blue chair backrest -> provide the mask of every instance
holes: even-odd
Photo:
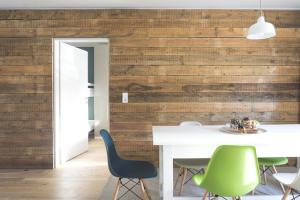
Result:
[[[109,169],[112,175],[118,177],[118,172],[117,174],[116,170],[119,165],[120,158],[119,157],[117,153],[115,148],[114,143],[110,135],[107,130],[103,129],[101,131],[100,129],[100,134],[102,137],[104,141],[106,147],[108,163]]]

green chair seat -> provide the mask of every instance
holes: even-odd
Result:
[[[263,165],[267,167],[270,166],[279,166],[284,165],[288,163],[288,158],[284,157],[275,157],[273,158],[258,158],[259,165],[263,166],[261,165]]]
[[[225,145],[217,148],[214,153],[208,165],[206,172],[203,174],[198,174],[193,176],[193,179],[196,185],[206,190],[203,198],[204,200],[208,192],[209,192],[215,195],[230,197],[239,197],[244,195],[254,190],[260,181],[258,160],[257,159],[255,147],[247,146],[239,146]]]
[[[175,159],[174,162],[177,166],[191,169],[199,170],[204,168],[208,165],[209,161],[209,159]]]

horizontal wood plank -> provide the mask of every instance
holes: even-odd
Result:
[[[4,113],[2,112],[12,112],[16,113],[21,112],[44,112],[48,111],[48,112],[52,111],[52,105],[48,103],[44,104],[1,104],[0,108],[0,112],[2,116]]]
[[[52,128],[52,122],[50,121],[42,121],[38,120],[32,121],[22,121],[24,120],[18,121],[10,121],[12,120],[6,121],[2,120],[0,126],[1,129],[47,129]]]
[[[17,94],[13,93],[15,94],[0,94],[0,104],[12,104],[10,103],[19,104],[41,104],[45,103],[48,104],[52,104],[52,94],[35,94],[37,93],[31,94],[27,94],[29,93],[23,94]]]
[[[13,19],[34,20],[39,20],[41,19],[46,20],[63,19],[67,20],[71,18],[74,19],[93,19],[97,18],[114,19],[162,19],[160,18],[167,19],[178,19],[176,18],[185,19],[196,19],[194,18],[202,19],[232,19],[241,18],[245,17],[254,20],[257,18],[257,10],[240,10],[232,9],[221,10],[211,9],[209,10],[195,9],[143,9],[139,10],[135,9],[122,9],[82,10],[79,9],[66,12],[65,10],[3,10],[0,14],[0,19],[13,20]],[[298,19],[300,15],[298,11],[290,10],[287,11],[283,10],[278,11],[270,10],[266,10],[264,13],[266,17],[275,19],[279,17],[283,18],[294,19]]]
[[[299,52],[300,48],[259,48],[251,47],[253,48],[243,47],[218,47],[214,48],[202,47],[112,47],[110,51],[111,55],[138,55],[142,56],[157,55],[204,55],[213,56],[211,55],[218,56],[271,56],[269,57],[278,56],[294,56],[299,57],[300,53]]]
[[[173,84],[201,84],[224,83],[299,83],[300,77],[296,75],[294,76],[111,76],[110,80],[111,85],[118,85],[134,83],[138,84],[142,84],[146,83],[151,84],[157,83],[156,84],[164,83]]]
[[[111,69],[110,71],[112,76],[172,76],[180,75],[199,76],[211,76],[209,75],[218,76],[226,76],[235,75],[239,76],[246,75],[262,76],[281,75],[300,75],[300,66],[268,66],[264,65],[246,66],[223,66],[191,65],[179,65],[159,66],[155,66],[151,65],[147,66],[143,65],[111,65]]]
[[[124,91],[130,92],[131,96],[135,93],[158,93],[156,94],[165,93],[179,93],[179,94],[183,92],[187,94],[196,94],[208,92],[214,93],[219,92],[229,92],[227,93],[236,92],[246,92],[250,93],[271,92],[281,92],[285,93],[294,92],[299,92],[300,84],[298,83],[222,83],[200,84],[183,84],[177,83],[179,84],[159,83],[139,83],[131,82],[131,83],[120,85],[122,84],[115,83],[110,87],[111,94],[111,98],[121,94]]]
[[[298,102],[253,102],[230,102],[226,103],[214,102],[210,102],[208,103],[130,103],[126,104],[120,103],[111,103],[110,108],[111,113],[148,113],[146,112],[153,113],[195,113],[212,113],[235,112],[237,111],[242,112],[295,112],[297,113],[299,109]]]
[[[52,74],[52,66],[50,65],[32,65],[26,66],[22,65],[24,66],[1,66],[0,69],[0,76],[5,75],[26,75],[47,76],[51,76]]]
[[[292,92],[257,92],[259,93],[254,92],[248,93],[250,92],[240,92],[236,91],[237,92],[210,92],[188,93],[178,93],[174,92],[170,93],[166,92],[160,93],[161,92],[150,93],[144,92],[146,93],[129,93],[129,102],[134,103],[149,103],[154,102],[152,103],[169,102],[182,102],[186,103],[197,102],[247,102],[251,101],[260,102],[282,102],[286,101],[293,102],[298,102],[300,97],[300,91]],[[117,93],[115,94],[111,94],[110,99],[111,103],[122,103],[122,93]]]
[[[172,55],[155,55],[149,56],[143,55],[145,56],[127,55],[112,55],[110,60],[111,64],[118,65],[122,64],[129,65],[179,65],[230,65],[228,66],[235,65],[249,65],[265,65],[269,66],[276,65],[300,65],[300,56],[290,57],[285,57],[287,56],[282,57],[276,56],[277,57],[263,56],[228,56],[224,57],[220,56],[196,55],[188,55],[184,56]]]
[[[260,40],[258,41],[248,40],[245,38],[175,38],[177,39],[171,38],[162,38],[140,39],[134,39],[116,38],[111,39],[111,45],[114,47],[256,47],[260,47],[264,48],[268,47],[270,48],[274,47],[281,48],[279,47],[285,48],[283,47],[289,48],[293,47],[297,48],[300,47],[300,38],[274,38],[267,40]]]
[[[256,119],[262,122],[267,123],[273,122],[274,123],[280,123],[283,121],[290,123],[297,123],[299,119],[299,115],[297,113],[277,112],[267,112],[255,113],[251,112],[247,113],[243,113],[236,111],[237,112],[223,113],[147,113],[149,112],[143,113],[139,113],[139,116],[135,113],[111,113],[111,122],[126,122],[130,123],[135,122],[141,122],[141,123],[150,121],[154,123],[176,123],[178,124],[183,121],[199,121],[205,124],[221,124],[228,123],[232,118],[237,117],[249,117],[253,119]]]

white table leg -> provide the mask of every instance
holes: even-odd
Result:
[[[162,189],[163,187],[162,183],[163,185],[163,146],[159,146],[159,191],[160,199],[162,199],[163,195]]]
[[[162,155],[163,153],[163,166],[162,171],[163,181],[162,185],[163,195],[163,200],[172,200],[173,198],[173,162],[172,147],[168,146],[165,146],[164,145]]]

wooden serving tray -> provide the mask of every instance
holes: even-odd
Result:
[[[266,132],[266,130],[261,128],[253,129],[233,129],[229,127],[222,127],[220,130],[223,132],[227,133],[236,134],[241,134],[239,135],[246,134],[255,134],[262,133]]]

